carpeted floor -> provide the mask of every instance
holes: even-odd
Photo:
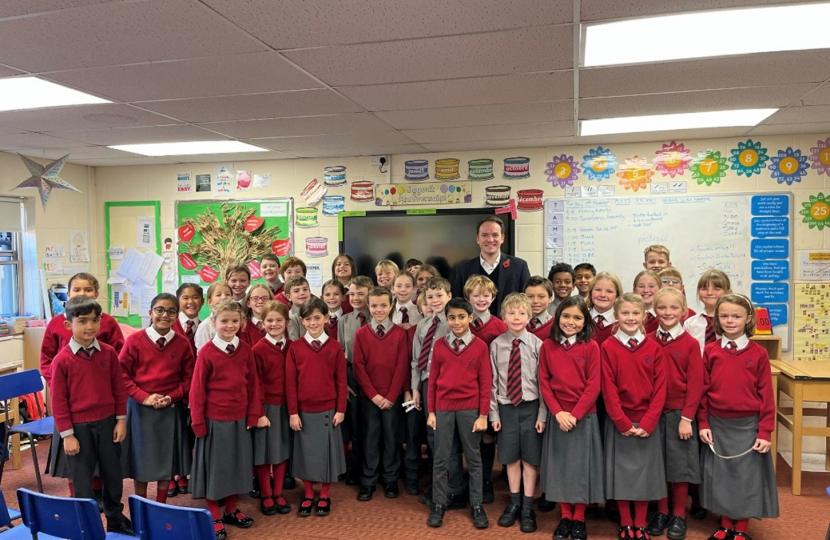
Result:
[[[339,484],[334,485],[332,491],[332,514],[327,517],[299,518],[293,510],[289,515],[266,517],[259,512],[259,503],[246,495],[240,496],[240,508],[257,521],[254,527],[246,530],[228,529],[229,537],[234,540],[253,540],[277,538],[306,539],[385,539],[410,537],[418,540],[468,538],[484,539],[491,538],[549,538],[559,519],[559,509],[549,513],[537,513],[539,530],[532,534],[522,534],[517,525],[510,529],[499,528],[496,521],[507,502],[508,496],[505,484],[496,481],[496,503],[485,505],[491,524],[488,530],[480,531],[473,528],[468,509],[447,512],[442,529],[431,529],[426,526],[427,508],[405,493],[401,482],[401,497],[387,501],[378,490],[373,501],[366,503],[356,501],[357,488]],[[790,467],[779,457],[778,466],[779,498],[782,517],[774,520],[754,521],[750,524],[750,533],[755,540],[824,540],[830,521],[830,499],[824,491],[830,484],[830,473],[805,473],[803,479],[803,495],[796,497],[790,492]],[[23,454],[23,467],[17,471],[7,468],[1,482],[8,504],[17,508],[14,492],[19,486],[37,490],[30,453]],[[587,521],[590,539],[616,539],[618,526],[603,519]],[[717,521],[711,517],[703,521],[689,520],[689,540],[704,540],[717,528]],[[50,494],[67,495],[66,482],[44,476],[44,490]],[[187,495],[170,499],[170,504],[202,507],[202,501],[195,501]],[[294,511],[302,494],[299,488],[285,493]],[[49,442],[38,445],[39,463],[46,463]],[[131,481],[125,481],[124,499],[133,492]]]

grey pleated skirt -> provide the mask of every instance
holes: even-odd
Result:
[[[56,478],[70,479],[69,468],[63,446],[63,441],[57,429],[57,426],[55,426],[50,442],[49,460],[45,472]]]
[[[541,471],[541,489],[546,495],[546,499],[570,503],[582,503],[589,504],[605,502],[603,449],[598,417],[595,413],[588,414],[569,432],[562,431],[553,415],[549,414],[544,434]]]
[[[127,400],[127,432],[123,447],[122,464],[125,478],[131,478],[143,482],[152,482],[171,479],[176,475],[185,476],[190,473],[192,462],[192,448],[188,446],[188,431],[186,407],[180,402],[161,409],[141,405],[131,398]]]
[[[700,484],[700,453],[697,423],[693,419],[692,426],[692,437],[685,441],[680,439],[678,432],[681,415],[681,410],[670,410],[662,415],[659,423],[663,440],[663,453],[665,464],[667,482],[686,482],[696,484]]]
[[[509,464],[521,460],[535,466],[540,466],[542,455],[542,440],[543,436],[536,431],[535,426],[539,410],[539,400],[523,402],[517,406],[510,404],[498,404],[501,423],[501,431],[497,434],[498,444],[498,461],[503,464]]]
[[[704,508],[732,519],[767,518],[779,517],[779,511],[777,487],[771,453],[763,454],[753,451],[742,457],[733,459],[724,459],[715,455],[709,447],[705,447],[701,453],[702,478],[700,491],[701,503]],[[758,424],[758,416],[731,419],[719,418],[710,414],[709,421],[716,452],[722,456],[732,456],[740,454],[753,446],[757,438]]]
[[[282,405],[274,405],[264,404],[265,412],[270,422],[270,428],[255,428],[253,435],[254,457],[254,465],[273,464],[278,464],[290,458],[292,446],[291,441],[289,419],[286,407]]]
[[[231,495],[249,492],[252,488],[252,473],[253,469],[252,458],[251,437],[246,428],[246,420],[242,419],[235,421],[225,422],[206,419],[207,435],[196,439],[190,485],[193,499],[204,499],[217,500]]]
[[[335,482],[340,475],[346,473],[346,465],[343,447],[343,440],[340,428],[332,426],[331,420],[335,414],[335,410],[320,412],[298,412],[302,423],[302,430],[294,433],[292,460],[292,471],[294,476],[306,481],[330,483]]]
[[[648,437],[624,436],[616,428],[613,422],[608,419],[605,424],[605,490],[607,499],[638,501],[658,500],[668,496],[665,477],[665,467],[663,457],[661,429],[658,422],[657,430]],[[635,428],[640,425],[634,423]]]

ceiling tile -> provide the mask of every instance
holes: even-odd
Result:
[[[573,121],[564,121],[560,122],[515,124],[492,126],[463,127],[415,130],[408,130],[401,132],[413,140],[420,143],[433,143],[495,140],[568,136],[574,135]]]
[[[802,105],[823,105],[830,104],[830,83],[824,83],[823,85],[819,86],[812,92],[805,96],[802,101]]]
[[[356,114],[316,116],[291,118],[284,118],[265,120],[253,120],[237,122],[218,122],[201,124],[204,128],[213,130],[237,138],[285,137],[345,133],[366,133],[391,130],[391,126],[369,113],[360,113]]]
[[[461,0],[420,0],[416,2],[387,2],[372,0],[360,0],[333,2],[329,0],[305,0],[301,2],[274,2],[270,0],[203,0],[205,4],[276,49],[285,49],[337,44],[357,43],[462,34],[566,23],[571,22],[573,10],[571,0],[479,0],[472,2]]]
[[[199,141],[226,140],[228,137],[195,126],[184,124],[178,125],[128,128],[103,129],[80,131],[69,131],[49,132],[50,135],[73,139],[87,143],[106,146],[130,144],[138,144],[172,142]]]
[[[550,71],[571,69],[573,65],[573,39],[571,27],[554,27],[531,28],[502,32],[345,46],[318,48],[285,52],[286,56],[330,86],[345,86],[404,82]]]
[[[813,106],[792,107],[780,111],[774,114],[765,120],[764,124],[783,124],[806,123],[823,122],[830,121],[830,105],[817,105]]]
[[[327,89],[313,90],[192,99],[149,102],[139,104],[144,108],[189,122],[200,123],[218,121],[246,120],[359,112],[360,108],[348,100]]]
[[[113,104],[90,105],[20,111],[0,112],[0,125],[33,131],[49,132],[54,131],[95,129],[101,129],[117,127],[131,127],[175,124],[179,121],[160,116],[128,105]]]
[[[76,141],[64,139],[36,133],[21,133],[23,134],[0,135],[0,150],[22,150],[45,149],[64,149],[83,146],[83,143]]]
[[[198,2],[187,0],[151,0],[140,2],[124,2],[110,3],[51,13],[40,16],[0,21],[0,48],[3,52],[4,63],[33,72],[39,72],[132,63],[259,51],[265,48],[235,26]]]
[[[580,69],[580,94],[583,98],[672,92],[683,91],[824,82],[830,75],[830,50],[749,55],[734,57],[600,68]]]
[[[0,18],[16,17],[48,12],[75,8],[85,6],[92,6],[119,1],[117,0],[4,0],[0,5]]]
[[[333,148],[312,148],[294,151],[293,153],[299,157],[306,158],[338,158],[358,156],[381,155],[414,154],[420,154],[425,152],[424,146],[415,144],[410,144],[406,145],[387,145]]]
[[[420,109],[434,108],[438,104],[447,107],[573,99],[573,72],[555,72],[546,74],[531,74],[511,76],[493,77],[367,86],[344,87],[339,89],[344,95],[370,111]]]
[[[25,73],[16,69],[6,66],[0,64],[0,77],[8,77],[18,75]]]
[[[413,143],[411,139],[395,131],[358,134],[340,134],[299,137],[269,138],[250,139],[245,141],[255,145],[291,153],[295,150],[300,150],[320,148],[362,147],[367,146],[382,145],[387,146]]]
[[[483,105],[468,107],[450,107],[446,108],[394,111],[380,111],[374,114],[396,129],[426,129],[433,128],[542,122],[572,119],[574,114],[572,100],[528,103],[521,103],[497,105]]]
[[[43,159],[58,159],[69,153],[69,162],[78,163],[82,160],[93,159],[126,158],[135,156],[135,154],[112,149],[101,146],[89,146],[85,147],[75,147],[59,149],[46,149],[28,154],[25,151],[20,153]]]
[[[804,84],[767,87],[687,92],[606,98],[580,99],[579,113],[580,119],[590,119],[691,112],[710,110],[723,110],[752,108],[785,107],[811,89],[814,85]]]
[[[668,2],[661,0],[581,0],[581,21],[588,21],[643,17],[688,11],[701,11],[750,6],[758,6],[803,3],[795,0],[675,0]]]
[[[817,122],[786,124],[764,124],[754,127],[749,133],[753,135],[779,135],[802,134],[819,133],[830,134],[830,118],[826,118],[824,122]]]
[[[25,132],[17,129],[2,127],[0,125],[0,135],[4,135],[21,134]]]
[[[47,78],[112,99],[126,102],[205,97],[266,92],[320,88],[324,86],[294,67],[275,51],[161,62],[83,69],[49,74]]]
[[[456,142],[434,143],[426,143],[423,146],[432,152],[444,152],[511,149],[516,148],[529,148],[555,146],[559,146],[573,144],[574,138],[570,137],[553,137],[551,138],[509,139],[486,141]]]

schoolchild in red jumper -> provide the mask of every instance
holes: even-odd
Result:
[[[265,254],[260,261],[260,272],[266,284],[271,291],[272,295],[276,296],[282,292],[284,287],[284,283],[281,278],[280,271],[280,262],[278,257],[273,254]]]
[[[266,336],[262,315],[262,309],[264,305],[274,299],[269,287],[263,284],[255,284],[249,288],[246,294],[244,302],[245,309],[246,323],[244,327],[244,331],[240,333],[240,337],[251,347],[252,347]]]
[[[415,289],[415,277],[409,272],[402,270],[393,278],[392,290],[395,300],[391,317],[393,323],[400,326],[406,331],[415,326],[423,317],[418,308],[413,301],[413,296]]]
[[[93,498],[92,478],[97,467],[102,483],[102,502],[107,521],[107,531],[133,535],[130,520],[123,515],[123,479],[120,461],[121,445],[126,433],[126,391],[116,351],[108,345],[98,342],[96,336],[100,330],[101,305],[82,294],[69,299],[65,307],[65,328],[71,331],[72,337],[54,358],[52,365],[52,403],[55,426],[58,433],[54,440],[56,445],[63,447],[63,457],[75,489],[74,496],[78,498]]]
[[[408,338],[405,330],[390,321],[393,298],[391,291],[384,287],[373,287],[369,292],[369,309],[372,321],[356,331],[352,355],[354,375],[361,388],[361,406],[363,433],[363,469],[358,501],[371,501],[381,472],[385,498],[396,498],[399,494],[398,483],[400,463],[400,441],[398,435],[403,418],[402,395],[404,383],[409,374]],[[383,458],[381,471],[381,454]]]
[[[318,516],[328,516],[331,510],[330,486],[347,470],[340,427],[344,419],[347,399],[346,362],[341,344],[325,335],[325,323],[328,317],[327,305],[321,300],[315,297],[301,306],[300,313],[306,333],[289,347],[286,365],[286,399],[291,428],[294,432],[292,463],[294,474],[304,481],[304,498],[298,509],[298,516],[309,517],[314,510]],[[321,483],[320,497],[315,502],[313,485],[316,481]]]
[[[527,329],[537,337],[542,340],[547,339],[549,337],[554,320],[548,311],[549,306],[553,299],[553,288],[550,281],[540,276],[533,276],[524,284],[524,291],[531,303],[532,313]]]
[[[290,343],[286,330],[289,317],[288,308],[280,302],[272,301],[264,305],[261,312],[267,336],[254,345],[253,350],[257,368],[262,408],[253,439],[254,453],[254,465],[260,488],[261,510],[264,515],[285,514],[290,513],[290,507],[283,495],[284,479],[291,454],[291,443],[288,413],[285,404],[285,359]],[[274,489],[270,486],[273,465]]]
[[[190,283],[184,283],[177,289],[176,294],[180,310],[179,314],[174,323],[172,329],[177,333],[188,339],[191,344],[194,359],[197,353],[197,349],[195,343],[196,330],[201,322],[199,315],[204,303],[204,294],[202,289],[199,285]]]
[[[585,519],[587,505],[604,503],[604,462],[601,430],[596,411],[596,402],[601,386],[601,365],[599,347],[592,338],[593,326],[588,308],[580,296],[572,296],[560,302],[555,315],[556,322],[552,336],[541,345],[539,373],[541,391],[548,408],[548,425],[545,433],[542,454],[541,482],[543,491],[554,500],[560,501],[561,519],[553,534],[554,540],[586,540],[588,536]]]
[[[281,264],[280,273],[283,283],[287,285],[289,279],[293,277],[305,277],[306,273],[306,265],[300,258],[292,256],[284,259]],[[292,305],[289,295],[290,291],[284,289],[280,292],[275,294],[275,300],[281,302],[291,309]],[[301,302],[297,302],[297,307],[301,306]]]
[[[646,334],[651,334],[656,331],[659,325],[659,321],[654,309],[654,296],[661,287],[661,281],[659,276],[654,271],[648,270],[643,270],[637,274],[634,281],[633,292],[642,297],[646,310],[646,314],[644,323]]]
[[[66,317],[62,314],[53,318],[47,326],[41,346],[40,363],[41,373],[47,384],[51,389],[51,365],[55,356],[68,344],[72,337],[72,331],[65,326]],[[77,273],[70,278],[68,286],[68,297],[85,296],[93,300],[97,300],[99,293],[99,282],[94,276],[88,273]],[[124,344],[123,334],[116,320],[106,313],[102,313],[100,319],[100,330],[96,339],[100,342],[111,346],[119,353]],[[70,478],[63,450],[63,445],[54,443],[60,439],[56,430],[51,440],[49,463],[46,472],[57,478]],[[98,477],[93,478],[93,492],[100,510],[104,511],[101,500],[102,494],[102,484]],[[70,496],[74,496],[73,485],[71,480],[68,485]]]
[[[655,537],[665,532],[670,540],[683,540],[686,535],[686,520],[685,507],[690,483],[700,484],[700,457],[695,418],[703,388],[703,366],[697,341],[683,329],[682,322],[686,316],[685,296],[680,290],[670,287],[664,287],[654,296],[654,306],[660,325],[659,329],[649,336],[663,347],[667,382],[666,401],[660,424],[663,441],[667,486],[673,497],[673,511],[669,515],[668,496],[659,501],[658,510],[649,523],[648,532]]]
[[[737,294],[725,294],[717,303],[715,313],[715,332],[722,338],[707,345],[704,351],[704,390],[698,414],[700,440],[710,448],[704,448],[702,459],[701,503],[704,508],[721,515],[721,526],[709,540],[752,540],[747,531],[749,519],[775,518],[779,516],[778,494],[771,453],[771,435],[775,428],[775,408],[768,353],[762,346],[748,339],[754,334],[756,324],[754,307],[748,298]]]
[[[590,310],[591,321],[594,327],[593,338],[601,348],[604,341],[613,335],[616,331],[615,324],[614,305],[616,301],[623,293],[621,282],[617,276],[610,272],[600,272],[591,282],[589,289],[589,299],[587,303]]]
[[[179,306],[176,297],[168,293],[163,293],[152,299],[150,312],[151,326],[128,337],[119,357],[127,394],[127,434],[124,445],[126,467],[125,476],[134,479],[135,494],[146,498],[148,482],[157,482],[156,501],[166,503],[170,481],[177,475],[185,479],[190,472],[192,459],[187,412],[183,399],[189,392],[195,361],[190,341],[173,331],[172,327],[179,314]]]
[[[345,298],[347,297],[347,289],[335,278],[324,283],[321,290],[321,298],[326,304],[329,311],[328,320],[325,328],[326,334],[334,340],[338,340],[338,327],[339,319],[343,317],[344,313],[342,306]]]
[[[253,352],[237,335],[245,320],[242,306],[236,300],[223,300],[214,306],[212,317],[216,333],[213,339],[200,348],[191,384],[190,401],[193,431],[196,437],[190,488],[194,499],[205,499],[213,518],[217,540],[225,540],[228,536],[223,524],[229,524],[241,528],[250,528],[255,520],[244,515],[237,507],[237,494],[250,492],[252,485],[252,458],[251,437],[247,429],[255,427],[260,416],[261,404],[258,393],[258,380]],[[225,499],[225,513],[220,514],[219,499]]]
[[[342,285],[344,292],[343,300],[341,307],[344,314],[352,312],[352,308],[349,297],[347,293],[349,284],[352,278],[356,276],[356,265],[354,260],[349,254],[339,254],[332,263],[332,273],[333,279],[337,280]]]
[[[661,346],[644,334],[645,306],[640,295],[626,293],[615,302],[615,313],[619,327],[613,338],[607,340],[601,347],[602,368],[602,392],[609,421],[604,426],[605,433],[606,497],[617,501],[621,518],[620,540],[639,539],[651,539],[645,527],[649,500],[659,500],[666,496],[665,470],[659,422],[666,399],[665,363]],[[634,515],[632,520],[631,501],[634,507]]]

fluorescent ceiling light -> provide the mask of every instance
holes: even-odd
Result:
[[[830,48],[830,34],[827,30],[827,22],[830,18],[830,3],[739,9],[724,9],[715,11],[650,17],[615,22],[586,25],[583,67],[602,66],[769,52]]]
[[[227,140],[225,141],[201,141],[166,143],[137,144],[110,146],[108,148],[149,156],[195,155],[204,154],[238,153],[253,152],[263,152],[268,150],[238,141]]]
[[[755,126],[774,113],[778,111],[777,107],[766,109],[752,109],[685,113],[587,120],[581,120],[580,136],[586,136],[658,131],[726,127]]]
[[[34,77],[13,77],[11,78],[0,79],[0,111],[8,111],[90,104],[111,103],[110,101],[67,87]]]

